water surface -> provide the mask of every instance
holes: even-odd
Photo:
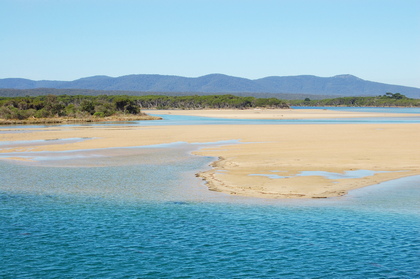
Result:
[[[80,151],[26,153],[34,161],[22,162],[0,160],[0,278],[420,278],[420,177],[409,177],[351,191],[347,196],[328,199],[296,200],[272,200],[238,197],[210,191],[194,173],[206,169],[215,158],[195,156],[190,152],[207,145],[174,143],[166,145],[144,147]],[[202,119],[198,121],[218,121]],[[229,144],[234,142],[214,143]]]

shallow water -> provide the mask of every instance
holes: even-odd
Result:
[[[297,109],[318,109],[335,110],[340,111],[361,112],[366,112],[387,113],[405,113],[420,114],[420,107],[322,107],[300,106],[293,106],[290,108]]]
[[[359,178],[363,178],[368,176],[372,176],[375,174],[388,172],[386,171],[382,171],[360,170],[348,170],[350,171],[346,171],[343,173],[338,173],[322,171],[303,171],[295,175],[291,176],[283,176],[276,174],[249,174],[249,176],[260,176],[267,177],[271,179],[279,179],[295,177],[314,176],[320,176],[328,178],[333,180],[338,179]],[[271,171],[277,173],[283,171]]]
[[[163,118],[163,120],[145,122],[147,121],[140,121],[136,122],[137,125],[146,126],[171,125],[256,125],[260,124],[279,125],[302,124],[372,124],[376,123],[389,124],[396,123],[394,124],[409,123],[420,123],[420,117],[416,116],[410,117],[380,117],[358,118],[335,118],[313,119],[228,119],[207,117],[172,115],[155,115]]]
[[[318,200],[268,200],[236,197],[209,191],[194,174],[199,169],[203,169],[215,158],[194,156],[188,153],[196,146],[180,143],[157,148],[126,149],[115,157],[99,156],[87,160],[76,157],[62,161],[51,158],[42,160],[37,164],[0,162],[2,181],[0,187],[0,231],[2,242],[0,249],[3,259],[0,263],[0,278],[72,278],[76,277],[109,278],[243,278],[415,278],[419,276],[420,226],[419,183],[420,177],[407,178],[354,191],[346,197]]]
[[[162,117],[162,120],[147,120],[124,122],[103,122],[76,124],[26,125],[0,125],[0,133],[29,132],[27,131],[10,131],[10,129],[17,129],[30,128],[35,129],[39,128],[62,127],[72,127],[76,126],[81,127],[106,126],[112,125],[123,126],[155,126],[178,125],[247,125],[270,124],[274,125],[307,124],[366,124],[381,123],[385,124],[416,123],[420,123],[420,116],[400,117],[378,117],[356,118],[306,119],[230,119],[194,116],[172,115],[168,114],[162,115],[154,114],[150,111],[150,115]],[[370,108],[348,107],[292,107],[295,109],[323,109],[356,112],[398,113],[416,114],[420,114],[420,108]]]
[[[85,151],[28,153],[34,162],[16,162],[0,161],[0,278],[420,278],[420,177],[410,177],[355,190],[345,197],[305,200],[270,200],[238,197],[209,191],[202,181],[193,175],[198,171],[208,169],[208,164],[216,158],[190,155],[192,151],[207,145],[176,143],[145,148],[121,148]],[[214,143],[229,144],[234,142]]]

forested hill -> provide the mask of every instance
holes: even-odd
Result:
[[[200,96],[216,95],[214,93],[198,92],[175,92],[131,91],[109,90],[74,89],[39,88],[29,89],[6,89],[0,88],[0,97],[20,97],[31,96],[60,95],[85,95],[89,96],[112,95],[142,96],[154,95],[173,96],[191,96],[195,95]],[[271,98],[275,98],[287,100],[303,100],[308,97],[312,100],[318,100],[337,97],[332,95],[297,94],[277,93],[262,93],[242,92],[240,93],[229,93],[232,95],[243,97]],[[223,93],[218,95],[224,95]]]
[[[218,74],[213,74],[200,77],[192,78],[177,76],[153,75],[130,75],[118,77],[99,76],[87,77],[72,81],[36,81],[18,78],[14,78],[0,79],[0,88],[19,89],[49,88],[66,89],[114,90],[153,92],[191,92],[214,93],[232,93],[245,92],[258,94],[265,93],[284,93],[341,96],[375,96],[384,94],[387,92],[398,92],[410,98],[420,98],[420,88],[386,84],[364,80],[351,75],[340,75],[332,77],[320,77],[307,75],[295,76],[285,76],[281,77],[277,76],[263,78],[254,80]]]

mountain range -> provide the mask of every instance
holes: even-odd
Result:
[[[72,81],[55,81],[45,80],[37,81],[19,78],[12,78],[0,79],[0,88],[17,89],[26,89],[45,88],[68,89],[111,90],[151,92],[170,92],[219,93],[255,93],[256,97],[259,93],[278,93],[301,94],[323,95],[336,96],[372,96],[383,95],[388,92],[399,93],[411,98],[420,98],[420,88],[411,87],[387,84],[364,80],[352,75],[339,75],[331,77],[319,77],[310,75],[290,76],[273,76],[254,80],[220,74],[212,74],[194,78],[178,76],[156,75],[128,75],[119,77],[99,76],[95,76],[83,78]]]

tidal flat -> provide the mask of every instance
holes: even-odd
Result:
[[[67,125],[29,128],[8,127],[1,133],[0,188],[1,209],[0,213],[1,253],[5,258],[0,265],[0,276],[16,278],[39,277],[45,278],[68,277],[211,278],[241,277],[256,278],[340,277],[387,278],[415,278],[419,276],[419,250],[420,208],[418,145],[419,123],[353,123],[337,124],[335,120],[325,124],[325,119],[320,123],[283,124],[197,125],[169,125],[156,120],[156,126],[140,122],[117,125]],[[260,196],[238,194],[240,187],[221,192],[208,190],[209,184],[194,176],[198,173],[213,173],[226,184],[242,181],[253,185],[250,190],[267,191],[273,182],[283,192],[284,183],[308,185],[300,193],[306,193],[307,198],[277,197],[264,194]],[[340,173],[344,170],[372,170],[374,175],[340,179],[333,177],[312,176],[296,177],[307,181],[289,182],[292,178],[253,177],[248,174],[275,174],[279,176],[294,176],[304,171]],[[350,181],[356,187],[345,195],[313,200],[307,193],[319,189],[341,187]],[[223,168],[209,164],[225,160]]]
[[[221,147],[204,147],[199,150],[193,151],[195,155],[217,157],[211,169],[204,172],[198,172],[198,176],[206,181],[209,189],[234,195],[268,198],[324,198],[344,195],[351,190],[398,178],[420,174],[420,123],[349,123],[295,124],[281,125],[284,116],[290,114],[294,118],[313,118],[318,114],[321,119],[359,118],[368,116],[372,119],[385,116],[397,119],[408,116],[404,114],[360,112],[349,112],[313,110],[254,110],[166,111],[166,115],[183,114],[199,116],[218,115],[222,118],[235,117],[262,119],[277,117],[278,123],[245,124],[177,125],[128,125],[60,126],[34,129],[29,133],[9,133],[1,135],[4,142],[21,142],[25,140],[39,141],[44,140],[43,144],[4,148],[0,151],[3,158],[18,158],[20,154],[26,160],[31,160],[28,152],[51,151],[79,151],[95,149],[137,147],[180,142],[191,143],[204,143],[237,140],[237,144]],[[372,171],[374,175],[341,179],[333,179],[320,175],[296,175],[303,172],[330,172],[342,174],[361,170]],[[284,178],[274,179],[268,175],[274,170],[282,171]],[[48,144],[50,139],[61,140],[60,144]],[[88,140],[69,142],[75,138],[83,138]],[[23,128],[19,131],[30,131],[30,128]],[[419,115],[411,114],[414,119]],[[161,116],[164,111],[157,111]]]

